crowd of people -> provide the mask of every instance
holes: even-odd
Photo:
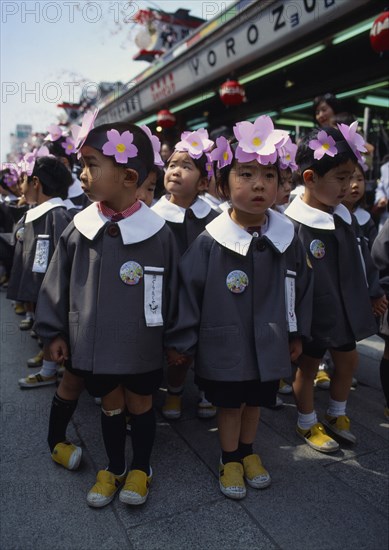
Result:
[[[97,112],[85,114],[81,126],[73,125],[70,134],[52,124],[42,147],[24,156],[18,165],[4,164],[1,174],[0,232],[1,283],[16,313],[24,316],[19,325],[37,339],[40,351],[26,365],[40,370],[18,381],[20,388],[31,390],[57,384],[48,420],[48,442],[51,458],[65,469],[76,470],[82,459],[82,449],[67,439],[67,428],[84,389],[101,405],[101,433],[108,460],[86,497],[90,507],[106,507],[118,492],[120,501],[128,505],[142,505],[147,499],[153,475],[151,460],[157,422],[152,398],[164,380],[168,388],[161,413],[171,422],[181,417],[188,370],[193,368],[199,394],[197,415],[204,419],[216,416],[220,446],[219,487],[226,498],[244,499],[247,485],[259,490],[271,485],[271,476],[254,447],[260,420],[261,407],[276,407],[279,393],[293,392],[297,408],[296,435],[317,452],[335,453],[343,442],[354,444],[357,439],[347,415],[347,401],[358,363],[356,342],[378,333],[385,339],[385,351],[380,366],[385,416],[389,416],[389,327],[387,322],[389,257],[389,220],[379,231],[365,205],[365,156],[370,149],[357,130],[357,121],[334,121],[324,106],[325,96],[315,105],[318,127],[295,144],[286,130],[276,129],[270,117],[264,114],[254,121],[236,121],[231,135],[219,135],[213,142],[205,128],[185,132],[169,151],[147,127],[124,122],[96,125]],[[315,386],[319,369],[329,352],[333,371],[325,375],[330,397],[325,415],[320,420],[315,409]],[[132,446],[131,464],[127,465],[126,436],[130,430]]]

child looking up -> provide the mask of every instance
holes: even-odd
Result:
[[[377,328],[373,313],[379,315],[386,310],[387,301],[378,283],[378,277],[365,242],[358,238],[359,229],[345,206],[340,203],[345,197],[357,163],[361,158],[360,151],[364,151],[363,138],[356,133],[356,122],[349,126],[339,123],[339,129],[329,128],[314,131],[303,139],[299,145],[296,157],[305,186],[303,197],[297,196],[285,212],[293,222],[307,254],[307,260],[312,265],[314,276],[313,318],[311,331],[312,341],[304,345],[293,387],[298,410],[297,433],[313,449],[323,452],[333,452],[339,448],[338,443],[326,433],[323,424],[334,434],[353,444],[357,439],[350,429],[350,421],[346,413],[346,406],[352,380],[358,360],[355,342],[376,333]],[[314,406],[314,380],[320,363],[327,349],[330,349],[335,368],[330,384],[330,395],[329,406],[322,423],[318,422]]]
[[[153,207],[153,211],[163,217],[173,232],[181,255],[186,251],[189,246],[204,229],[206,225],[219,214],[206,202],[200,199],[199,195],[207,189],[209,172],[206,166],[211,162],[207,155],[214,143],[208,139],[208,133],[204,128],[193,132],[184,132],[181,136],[181,141],[176,144],[174,152],[168,160],[164,180],[166,194]],[[162,409],[163,415],[169,419],[179,419],[182,412],[182,396],[187,370],[184,366],[178,367],[168,367],[167,376],[168,390],[165,403]],[[215,408],[200,395],[197,412],[199,417],[208,418],[216,414]]]
[[[174,238],[164,221],[136,198],[136,192],[154,166],[154,150],[148,135],[137,126],[127,123],[106,124],[90,130],[86,121],[84,125],[84,140],[78,146],[83,166],[81,177],[84,192],[94,202],[76,216],[62,236],[42,288],[37,309],[36,331],[49,346],[55,360],[70,359],[51,408],[48,440],[53,460],[71,470],[78,466],[82,450],[66,440],[66,429],[84,385],[92,396],[102,398],[101,424],[104,443],[108,459],[107,469],[98,471],[96,483],[87,494],[88,505],[100,508],[112,501],[118,489],[125,482],[119,499],[128,504],[138,505],[146,501],[152,476],[150,461],[156,426],[152,397],[162,379],[164,332],[175,312],[177,284],[176,267],[177,252]],[[128,476],[125,453],[126,429],[125,404],[131,416],[133,458]]]
[[[207,225],[205,230],[193,243],[181,260],[180,268],[181,282],[177,325],[168,338],[171,349],[168,355],[170,364],[179,366],[190,357],[195,357],[196,380],[204,387],[206,398],[218,407],[218,430],[221,450],[219,482],[221,492],[231,499],[242,499],[246,494],[245,482],[258,490],[270,485],[270,475],[253,449],[260,415],[260,406],[274,406],[280,379],[291,375],[291,360],[295,361],[301,353],[302,337],[309,336],[311,320],[311,295],[310,272],[303,249],[289,220],[283,215],[271,209],[276,197],[279,180],[277,162],[278,148],[287,138],[284,132],[275,129],[269,116],[261,116],[252,124],[246,121],[237,124],[233,129],[238,142],[233,152],[228,142],[211,152],[220,169],[219,192],[223,198],[230,201],[231,207]]]

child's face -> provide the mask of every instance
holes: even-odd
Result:
[[[35,187],[34,189],[34,184],[32,180],[29,181],[27,174],[22,175],[22,182],[20,188],[21,192],[25,199],[27,204],[35,204],[37,201],[37,195]]]
[[[349,187],[347,190],[345,198],[342,202],[346,204],[354,205],[364,196],[365,190],[365,179],[361,170],[358,165],[355,169],[351,179]]]
[[[235,162],[233,167],[230,172],[228,181],[229,185],[229,198],[234,211],[256,216],[261,217],[267,209],[273,205],[276,199],[278,184],[278,176],[277,169],[273,166],[263,166],[254,161],[246,163]]]
[[[125,168],[120,167],[115,164],[112,159],[104,155],[94,148],[84,145],[81,149],[81,157],[82,171],[80,175],[83,191],[91,201],[104,201],[109,205],[118,201],[126,194],[124,183],[126,172]]]
[[[155,172],[150,172],[148,176],[141,186],[137,189],[136,194],[136,198],[143,202],[149,207],[151,206],[154,197],[154,193],[156,188],[156,184],[157,176]]]
[[[320,127],[321,126],[330,126],[331,124],[331,120],[334,116],[334,112],[332,108],[324,101],[320,103],[319,104],[316,110],[316,120]]]
[[[167,192],[171,194],[170,201],[181,206],[186,207],[190,205],[199,193],[205,189],[207,185],[206,178],[202,178],[200,171],[191,158],[186,152],[175,152],[171,158],[166,170],[164,180],[164,185]]]
[[[350,184],[351,179],[355,169],[355,165],[350,159],[348,161],[328,171],[324,176],[320,176],[311,170],[306,170],[303,175],[305,180],[306,190],[304,197],[305,202],[314,207],[327,212],[329,208],[333,208],[340,204],[344,199]]]
[[[280,170],[280,175],[281,179],[280,184],[278,187],[276,199],[275,205],[283,205],[288,204],[290,198],[290,194],[293,187],[293,178],[291,170],[286,169],[284,170]]]

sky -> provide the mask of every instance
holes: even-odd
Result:
[[[0,31],[1,40],[0,69],[1,87],[0,110],[0,126],[1,132],[0,161],[4,161],[10,149],[9,134],[15,132],[16,124],[31,124],[34,132],[45,132],[50,123],[60,123],[60,117],[65,112],[56,105],[62,102],[77,102],[81,89],[93,94],[99,82],[128,82],[150,65],[145,62],[133,61],[133,55],[139,50],[133,41],[141,27],[134,24],[133,17],[138,9],[155,8],[170,12],[183,8],[189,9],[186,0],[157,1],[85,0],[25,0],[1,0],[0,5],[1,12]],[[234,0],[218,1],[193,0],[190,4],[190,14],[208,20],[217,15],[226,7],[232,4]]]

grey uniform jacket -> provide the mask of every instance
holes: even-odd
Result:
[[[290,375],[289,335],[293,334],[308,337],[311,322],[312,292],[309,269],[302,246],[294,233],[293,224],[282,215],[273,211],[268,211],[269,222],[267,232],[262,236],[253,236],[232,221],[227,211],[211,222],[191,246],[181,260],[180,267],[181,282],[180,286],[178,322],[168,337],[169,346],[175,348],[181,353],[195,356],[195,368],[198,375],[205,379],[219,381],[244,381],[258,379],[264,382]]]
[[[53,198],[29,210],[17,225],[15,235],[15,251],[7,294],[7,298],[25,302],[37,302],[39,292],[45,273],[53,255],[60,236],[71,220],[63,200],[59,198]],[[35,271],[34,264],[39,254],[38,235],[47,235],[48,251],[47,256],[41,254],[41,272]]]
[[[69,343],[73,368],[100,374],[132,374],[145,373],[163,367],[164,332],[174,317],[176,306],[177,280],[177,251],[173,235],[163,220],[142,203],[141,208],[135,213],[117,223],[112,223],[100,213],[95,203],[76,215],[62,236],[42,286],[37,306],[35,329],[44,342],[48,342],[61,335]]]
[[[166,196],[163,196],[151,209],[164,219],[174,234],[180,255],[184,253],[197,236],[202,233],[206,225],[218,216],[218,212],[212,209],[210,205],[198,197],[188,210],[178,206],[170,202]]]
[[[378,273],[372,261],[371,256],[364,238],[360,236],[360,230],[347,208],[342,205],[337,206],[332,214],[310,207],[297,196],[285,212],[294,222],[299,237],[303,244],[313,268],[314,282],[313,313],[311,336],[322,347],[337,347],[366,338],[376,333],[377,327],[372,311],[370,297],[378,297],[384,294],[378,280]]]
[[[376,225],[373,220],[370,214],[364,208],[358,207],[353,213],[361,229],[362,235],[366,241],[368,247],[370,251],[378,232]]]

